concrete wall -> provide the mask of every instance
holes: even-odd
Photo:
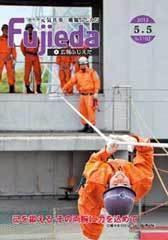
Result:
[[[13,195],[46,194],[63,194],[63,191],[58,188],[62,186],[67,186],[67,178],[70,176],[75,175],[79,181],[83,167],[85,162],[88,158],[89,154],[88,152],[80,152],[80,155],[77,151],[73,153],[68,151],[64,152],[58,152],[0,152],[0,195]]]
[[[69,176],[76,176],[77,183],[79,183],[82,173],[84,166],[90,155],[94,151],[52,151],[42,151],[22,152],[0,152],[0,196],[15,195],[34,195],[57,194],[63,194],[63,191],[58,188],[67,185],[67,180]],[[166,201],[166,196],[156,176],[155,177],[154,183],[150,193],[143,200],[144,203],[148,205],[154,205],[155,203],[162,202]],[[168,163],[165,158],[161,158],[156,161],[157,166],[162,169],[168,168]],[[125,151],[119,151],[115,156],[115,158],[120,158],[127,159],[128,155]],[[166,178],[166,174],[162,173],[163,180],[167,186],[168,184],[168,179]]]
[[[158,178],[155,173],[155,176],[153,186],[149,194],[144,199],[144,203],[147,205],[155,205],[156,202],[158,202],[162,203],[167,201],[167,197],[166,194],[163,189]],[[157,157],[157,159],[155,159],[155,163],[158,168],[164,170],[168,169],[168,164],[167,157]],[[167,173],[160,172],[162,179],[167,189],[168,183]]]
[[[47,151],[39,152],[41,151],[24,152],[18,151],[20,152],[0,152],[0,196],[5,195],[16,195],[47,194],[63,194],[63,191],[58,188],[67,186],[67,180],[69,176],[75,176],[77,180],[77,183],[79,183],[86,161],[88,160],[90,155],[93,151],[74,151],[76,152],[68,151],[59,151],[51,152]],[[124,151],[120,151],[117,156],[122,158],[125,153]]]
[[[166,30],[168,25],[168,1],[162,0],[108,0],[103,0],[104,11],[104,66],[104,77],[105,87],[109,88],[113,85],[130,85],[132,88],[132,96],[133,104],[131,107],[132,111],[131,118],[131,131],[144,135],[158,138],[167,139],[167,128],[168,116],[167,112],[168,104],[168,53],[167,49],[168,33]],[[156,36],[154,40],[147,44],[139,44],[133,41],[130,36],[131,31],[130,20],[138,15],[147,15],[153,18],[156,23],[154,28]],[[154,185],[151,191],[144,200],[147,203],[162,202],[166,201],[166,196],[156,176],[155,178]],[[168,165],[167,157],[163,157],[156,161],[157,165],[163,169],[167,169]],[[162,176],[166,186],[168,185],[166,173],[162,173],[161,176]]]
[[[79,116],[59,97],[52,99],[47,95],[36,95],[14,94],[0,94],[0,120],[0,131],[74,131],[78,130],[82,127]],[[129,131],[129,125],[127,121],[128,103],[118,103],[117,108],[115,105],[115,113],[114,111],[112,101],[112,90],[107,96],[101,95],[100,98],[100,112],[97,112],[97,121],[96,125],[101,129],[111,131],[113,130],[113,120],[115,114],[115,124],[115,129],[121,131]],[[66,97],[69,102],[78,109],[79,107],[79,95],[75,96],[70,96]],[[123,118],[118,117],[121,112],[118,110],[122,110]]]
[[[167,79],[168,73],[168,57],[167,44],[168,34],[166,30],[168,23],[168,17],[167,13],[168,9],[168,2],[164,0],[156,1],[158,0],[103,0],[104,10],[104,75],[105,87],[108,88],[113,84],[121,85],[125,84],[131,86],[133,90],[133,100],[135,104],[134,110],[132,107],[132,131],[140,133],[141,132],[146,135],[154,135],[159,138],[167,138],[167,132],[165,131],[165,127],[168,120],[168,116],[165,110],[168,106],[167,95],[168,91],[160,91],[157,89],[168,89],[168,83]],[[147,15],[152,17],[156,23],[153,29],[155,32],[156,37],[153,41],[147,44],[139,44],[133,41],[130,36],[131,34],[131,27],[130,20],[139,15]],[[146,130],[139,118],[135,117],[135,107],[151,130],[151,132]],[[141,130],[139,128],[137,122],[140,122]],[[156,91],[150,91],[152,87]],[[141,89],[146,91],[136,90]]]

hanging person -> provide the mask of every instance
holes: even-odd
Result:
[[[82,179],[82,183],[79,191],[78,208],[80,216],[84,216],[99,217],[102,208],[105,208],[110,215],[127,215],[131,213],[135,202],[136,202],[143,198],[151,189],[154,176],[153,173],[153,148],[148,146],[136,146],[136,155],[132,162],[128,162],[127,160],[119,159],[111,159],[111,156],[117,151],[118,147],[115,143],[115,141],[109,141],[105,147],[97,153],[93,153],[85,166]],[[84,236],[91,240],[98,240],[102,233],[104,225],[96,223],[86,223],[88,224],[80,223],[81,229]],[[115,140],[135,143],[138,142],[149,142],[149,139],[145,139],[137,136],[133,136],[123,135],[125,136],[120,136]]]

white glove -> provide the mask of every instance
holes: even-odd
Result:
[[[137,139],[131,136],[127,135],[111,135],[113,134],[109,135],[109,136],[112,140],[124,142],[128,142],[137,143]],[[134,147],[136,146],[132,145],[128,145],[127,149],[129,152],[133,152],[134,151]]]
[[[123,141],[122,135],[123,137],[123,135],[110,134],[109,137],[113,140],[119,141]]]
[[[127,135],[123,135],[123,141],[128,142],[137,143],[137,139],[131,136]],[[133,152],[135,147],[134,145],[128,145],[127,149],[129,153],[130,152]]]
[[[98,98],[98,93],[95,93],[93,96],[93,97],[96,101]]]
[[[106,152],[112,155],[113,153],[117,151],[118,147],[119,146],[115,143],[117,142],[113,140],[109,140],[107,143],[106,148]]]

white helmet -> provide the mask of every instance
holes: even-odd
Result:
[[[88,59],[87,58],[83,56],[84,57],[80,57],[78,61],[79,65],[80,65],[88,64]]]

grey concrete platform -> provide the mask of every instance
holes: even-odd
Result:
[[[79,116],[68,106],[60,96],[52,96],[52,100],[48,94],[0,94],[0,101],[1,105],[0,112],[0,131],[67,131],[76,131],[82,127]],[[96,124],[98,128],[107,131],[129,131],[130,127],[129,117],[128,98],[123,102],[115,103],[115,109],[112,103],[112,90],[109,94],[100,94],[99,98],[100,104],[100,111],[96,115]],[[76,95],[64,97],[77,109],[79,109],[79,95]]]
[[[69,131],[65,132],[11,132],[0,132],[0,151],[79,151],[83,151],[98,150],[104,146],[105,145],[105,141],[99,136],[95,133],[90,134],[86,133],[79,133],[75,131]],[[126,150],[125,146],[119,146],[119,150]],[[104,134],[106,135],[107,136],[111,133],[109,132]]]

